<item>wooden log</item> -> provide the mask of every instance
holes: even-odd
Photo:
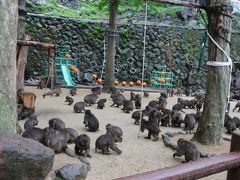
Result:
[[[193,180],[211,175],[225,171],[231,169],[236,168],[240,166],[240,153],[238,152],[233,152],[231,153],[225,154],[209,158],[196,161],[189,163],[182,164],[153,171],[145,173],[121,178],[117,179],[118,180]],[[236,178],[240,176],[238,176],[234,178],[236,179],[229,179],[232,180],[237,180]]]
[[[54,44],[46,43],[39,42],[35,41],[18,40],[17,43],[17,45],[22,46],[26,46],[39,47],[48,49],[55,48],[55,45]]]
[[[190,2],[185,2],[173,0],[149,0],[151,1],[159,3],[161,3],[173,5],[182,6],[196,8],[205,8],[199,4]]]
[[[35,105],[36,97],[37,97],[34,93],[30,92],[20,92],[19,91],[18,96],[21,100],[23,102],[23,106],[27,108],[33,109],[33,110],[35,109]]]
[[[21,46],[19,49],[17,57],[17,90],[25,88],[24,87],[24,77],[26,62],[27,61],[28,47],[26,46]],[[24,39],[26,40],[30,40],[31,38],[30,36],[26,35],[24,35]]]
[[[230,152],[240,152],[240,133],[238,132],[232,134],[231,145]],[[227,176],[227,180],[239,180],[240,178],[240,166],[237,167],[229,170]]]

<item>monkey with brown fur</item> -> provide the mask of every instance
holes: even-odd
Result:
[[[198,148],[197,149],[196,145],[183,139],[184,138],[179,138],[181,139],[178,139],[177,143],[178,145],[177,152],[173,154],[173,157],[178,156],[185,156],[185,161],[181,161],[184,163],[187,162],[194,161],[200,158],[200,152]]]

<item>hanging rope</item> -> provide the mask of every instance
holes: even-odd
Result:
[[[148,6],[148,1],[146,0],[145,3],[145,14],[144,29],[144,34],[143,38],[144,36],[143,43],[143,55],[142,70],[142,78],[141,93],[141,100],[143,100],[143,83],[145,72],[145,63],[146,53],[145,55],[146,51],[145,53],[146,49],[146,40],[147,26],[147,22]],[[142,109],[140,112],[140,126],[138,134],[138,138],[140,137],[141,127],[141,122],[143,114],[142,113]]]
[[[206,31],[208,36],[211,40],[224,54],[227,57],[228,61],[229,62],[222,62],[212,61],[208,61],[207,64],[209,66],[221,67],[222,66],[230,66],[230,73],[229,84],[228,95],[227,104],[228,104],[230,97],[231,80],[232,78],[231,79],[232,74],[231,76],[232,72],[232,59],[230,57],[220,46],[213,38],[209,33],[210,32]]]

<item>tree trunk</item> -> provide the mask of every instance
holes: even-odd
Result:
[[[1,0],[0,7],[0,22],[1,26],[0,31],[0,77],[0,117],[0,130],[7,132],[15,132],[16,128],[16,70],[16,49],[17,31],[18,13],[17,9],[18,5],[18,1],[14,0]]]
[[[116,42],[116,37],[117,19],[117,13],[118,7],[120,0],[111,0],[109,6],[110,17],[109,18],[109,25],[107,42],[106,59],[106,68],[104,84],[104,89],[108,91],[113,86],[114,80],[114,76],[115,58],[115,52],[116,52],[115,48]]]
[[[195,140],[203,144],[214,145],[219,145],[221,142],[223,130],[224,118],[226,109],[228,92],[229,88],[230,74],[230,66],[213,67],[215,66],[208,66],[208,73],[207,88],[205,100],[204,105],[203,116],[200,122],[196,133],[193,138]],[[231,13],[231,8],[229,5],[229,1],[223,0],[208,0],[207,3],[208,24],[209,24],[208,30],[211,35],[214,39],[222,48],[229,56],[230,53],[230,44],[231,30],[232,21],[230,17]],[[227,58],[221,50],[209,39],[208,50],[208,61],[215,61],[224,62],[228,61]]]

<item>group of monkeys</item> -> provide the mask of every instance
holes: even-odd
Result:
[[[168,94],[162,92],[161,95],[157,101],[153,101],[149,102],[148,106],[143,110],[138,110],[132,113],[132,118],[135,119],[134,125],[141,124],[140,131],[148,130],[148,135],[145,139],[151,139],[152,136],[154,141],[157,141],[160,130],[159,127],[161,121],[161,126],[170,126],[170,122],[173,127],[180,127],[181,123],[185,123],[184,131],[192,131],[195,125],[199,120],[201,115],[200,110],[202,107],[204,100],[204,96],[199,96],[192,100],[183,100],[182,98],[178,98],[178,103],[173,106],[172,110],[166,109],[167,101]],[[96,117],[89,110],[85,110],[85,106],[89,106],[97,103],[97,108],[102,109],[106,106],[104,104],[106,101],[106,99],[101,99],[97,100],[101,90],[97,87],[92,89],[92,93],[84,97],[84,102],[77,102],[74,106],[74,111],[77,113],[85,112],[84,122],[85,126],[89,128],[88,131],[95,131],[98,129],[99,123]],[[137,109],[141,109],[141,95],[130,92],[130,100],[127,100],[121,92],[115,88],[112,88],[110,97],[113,102],[111,106],[119,107],[122,106],[122,112],[129,113],[134,110],[134,106]],[[192,143],[180,138],[178,141],[178,148],[176,148],[177,152],[173,154],[173,157],[178,156],[184,155],[186,162],[197,160],[200,156],[200,152],[196,146]],[[195,108],[195,105],[199,111],[197,114],[187,114],[184,120],[180,112],[185,108]],[[109,133],[98,138],[96,142],[96,147],[102,146],[97,143],[99,139],[108,140]],[[70,106],[73,102],[73,99],[67,95],[66,100]],[[73,96],[75,95],[76,89],[72,89],[69,93]],[[143,98],[148,98],[150,93],[144,92]],[[120,154],[121,152],[119,149],[110,147],[113,150]],[[119,138],[120,140],[115,139],[114,142],[121,142],[123,138]],[[118,138],[120,133],[122,136],[122,131],[119,127]],[[169,96],[172,97],[172,91],[167,91],[170,93]],[[148,116],[148,120],[143,119],[146,116]],[[103,154],[108,151],[102,151]]]
[[[180,127],[182,123],[185,125],[183,130],[187,133],[191,133],[196,125],[200,120],[202,115],[201,109],[203,105],[205,96],[203,95],[198,95],[193,99],[189,100],[185,100],[180,97],[178,99],[177,104],[173,105],[172,109],[168,109],[166,108],[168,96],[172,97],[172,92],[170,91],[166,93],[162,92],[157,100],[153,100],[149,102],[145,109],[136,111],[132,113],[132,117],[135,121],[134,124],[139,125],[142,132],[148,129],[148,135],[145,139],[149,139],[153,138],[153,141],[157,141],[160,138],[158,136],[160,132],[160,126],[165,126]],[[49,127],[42,129],[35,127],[38,123],[36,115],[32,115],[25,123],[24,126],[25,132],[21,135],[24,137],[33,139],[53,149],[56,153],[65,152],[69,153],[67,144],[71,143],[75,143],[75,155],[82,155],[85,157],[92,157],[89,153],[90,149],[90,137],[86,134],[78,135],[77,131],[71,128],[66,128],[65,124],[61,119],[56,118],[49,120]],[[85,96],[83,102],[76,102],[73,107],[74,113],[79,113],[84,112],[84,120],[83,122],[88,131],[95,132],[99,130],[99,122],[95,115],[89,110],[85,109],[85,107],[97,104],[97,109],[102,109],[105,107],[106,99],[98,99],[101,92],[101,87],[96,87],[91,89],[91,93]],[[99,150],[104,154],[110,154],[110,149],[121,155],[121,151],[116,144],[118,142],[122,142],[123,133],[121,128],[108,123],[106,126],[106,133],[98,137],[95,143],[95,152]],[[110,96],[113,102],[111,107],[115,106],[118,107],[122,106],[122,111],[126,113],[133,112],[134,108],[141,109],[142,103],[141,94],[130,93],[130,100],[127,100],[121,92],[115,88],[112,88]],[[177,141],[177,152],[173,154],[173,157],[178,156],[185,156],[185,162],[197,160],[200,156],[200,152],[194,144],[181,138]],[[225,126],[229,132],[240,126],[240,120],[226,115],[225,122]],[[190,113],[186,114],[184,120],[181,113],[185,108],[196,109],[197,113]],[[62,90],[58,88],[48,93],[45,93],[43,97],[50,95],[50,96],[54,95],[59,96]],[[66,96],[66,102],[71,106],[74,102],[73,97]],[[77,88],[72,88],[70,91],[71,96],[75,96],[77,93]],[[148,98],[150,94],[144,92],[143,98]],[[240,106],[240,102],[234,109],[239,108]]]

